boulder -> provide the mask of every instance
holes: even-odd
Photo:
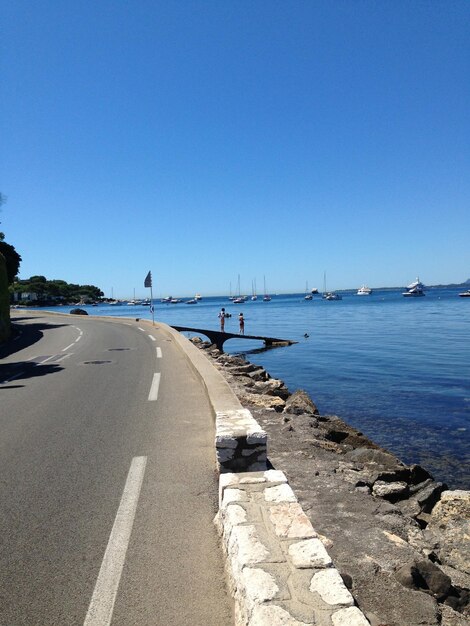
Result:
[[[318,409],[305,390],[297,390],[287,399],[284,412],[300,415],[300,414],[319,415]]]
[[[442,601],[448,596],[452,589],[452,585],[450,577],[440,570],[440,568],[429,560],[423,560],[407,563],[398,569],[395,574],[396,579],[404,586],[411,589],[429,591],[438,601]]]
[[[426,538],[433,542],[438,542],[437,554],[441,562],[470,574],[470,491],[457,490],[442,492],[440,501],[433,508],[425,534]]]
[[[75,308],[70,311],[70,314],[79,315],[88,315],[87,311],[84,310],[79,308]]]
[[[394,482],[376,481],[373,486],[372,491],[373,495],[381,497],[391,501],[395,501],[399,499],[403,499],[407,495],[408,491],[408,483],[401,481]]]
[[[285,405],[285,401],[282,398],[275,396],[262,395],[260,394],[245,393],[240,396],[240,400],[242,404],[247,403],[247,404],[261,408],[269,409],[273,409],[277,411],[282,411]]]

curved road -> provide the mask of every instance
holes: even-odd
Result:
[[[185,359],[162,329],[127,319],[116,320],[15,312],[14,322],[21,333],[0,356],[0,579],[0,624],[5,626],[60,625],[161,625],[224,626],[232,623],[232,603],[225,590],[222,555],[212,521],[216,508],[217,485],[214,462],[212,415],[203,389]]]

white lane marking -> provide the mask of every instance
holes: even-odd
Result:
[[[156,350],[156,354],[157,358],[162,358],[162,351],[160,347],[157,347]]]
[[[83,331],[79,328],[75,326],[72,327],[78,331],[79,331],[79,334],[75,341],[70,344],[70,345],[63,349],[62,348],[62,352],[64,352],[71,348],[74,345],[81,339],[83,335]]]
[[[104,556],[93,594],[83,626],[110,626],[116,597],[132,529],[146,466],[147,457],[134,457],[132,461],[119,507]]]
[[[160,373],[155,373],[153,377],[152,383],[148,398],[149,401],[155,401],[158,399],[158,395],[160,380]]]
[[[70,357],[73,353],[68,353],[64,355],[59,357],[54,361],[57,363],[58,363]]]
[[[156,341],[156,338],[151,335],[148,335],[152,341]]]
[[[51,360],[56,358],[59,355],[53,355],[51,356],[46,358],[41,361],[39,361],[35,364],[38,365],[43,364]]]
[[[143,332],[145,332],[145,329],[144,329],[140,327],[138,327],[139,330]]]

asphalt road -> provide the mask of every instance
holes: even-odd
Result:
[[[222,555],[212,520],[216,510],[217,485],[213,449],[213,422],[204,390],[181,353],[164,332],[131,320],[107,321],[99,318],[18,313],[14,319],[21,333],[0,360],[0,626],[67,625],[161,625],[224,626],[232,623],[232,603],[225,590]]]

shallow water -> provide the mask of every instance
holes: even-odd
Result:
[[[176,325],[218,329],[217,313],[222,305],[234,316],[226,321],[226,332],[238,332],[238,312],[244,312],[246,334],[264,335],[297,340],[297,345],[260,351],[263,343],[246,340],[229,340],[224,347],[227,352],[246,354],[248,359],[265,367],[272,376],[283,379],[291,391],[301,387],[308,391],[321,413],[338,415],[407,462],[420,463],[452,488],[470,489],[470,299],[460,298],[456,289],[429,289],[425,297],[413,299],[403,298],[400,291],[376,291],[370,296],[357,296],[353,293],[344,293],[342,301],[326,302],[316,295],[312,301],[305,301],[302,295],[274,296],[270,302],[257,301],[234,305],[225,298],[205,298],[196,305],[155,305],[155,319]],[[102,306],[88,308],[89,314],[151,318],[148,306]],[[67,306],[54,309],[69,312]]]

